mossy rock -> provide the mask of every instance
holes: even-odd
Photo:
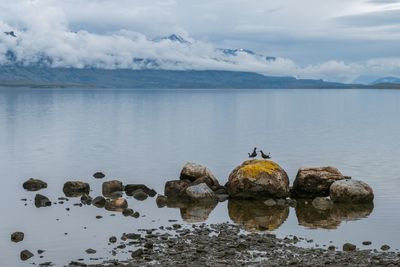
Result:
[[[227,186],[228,192],[231,197],[236,198],[256,199],[279,198],[285,198],[289,196],[289,179],[287,173],[275,162],[268,160],[247,160],[231,172]]]

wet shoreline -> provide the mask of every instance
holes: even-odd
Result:
[[[131,253],[132,260],[122,261],[110,260],[101,264],[87,265],[82,261],[72,261],[69,266],[90,266],[94,267],[113,266],[127,267],[132,266],[265,266],[389,266],[398,266],[400,262],[400,253],[392,251],[363,250],[345,251],[334,245],[321,248],[303,248],[295,245],[305,239],[295,236],[291,236],[281,239],[270,233],[265,232],[251,233],[244,231],[243,227],[236,225],[224,223],[210,225],[202,224],[183,227],[179,224],[174,224],[169,227],[159,229],[141,230],[140,234],[131,235],[118,241],[113,245],[115,253]],[[349,249],[347,246],[342,249]]]

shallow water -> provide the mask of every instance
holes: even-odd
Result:
[[[303,242],[303,246],[328,245],[331,240],[337,247],[349,241],[364,249],[360,242],[367,240],[373,241],[372,249],[388,243],[394,250],[400,248],[400,214],[398,210],[400,202],[400,122],[400,91],[392,90],[133,90],[55,89],[0,89],[0,212],[2,216],[0,230],[0,266],[24,266],[53,260],[58,266],[80,258],[100,257],[109,258],[112,246],[107,245],[111,234],[120,237],[123,232],[134,232],[141,228],[150,228],[173,224],[167,220],[190,223],[203,222],[209,223],[232,222],[241,224],[251,231],[257,228],[268,229],[283,237],[291,234],[312,239],[313,243]],[[299,167],[331,165],[338,167],[342,173],[367,182],[375,189],[374,207],[336,207],[328,212],[318,212],[309,204],[301,204],[296,208],[268,208],[253,202],[232,201],[204,207],[157,208],[154,199],[150,198],[142,202],[129,198],[129,205],[143,216],[138,219],[124,217],[118,213],[112,217],[110,212],[90,206],[78,207],[72,205],[80,199],[72,199],[65,204],[37,209],[32,203],[35,193],[22,190],[22,183],[30,177],[41,178],[50,184],[47,189],[39,191],[54,200],[63,195],[62,186],[67,179],[90,181],[94,196],[99,195],[102,181],[110,179],[119,179],[125,183],[143,183],[162,193],[165,181],[178,178],[182,166],[189,160],[207,165],[224,184],[231,170],[243,161],[254,146],[270,151],[273,157],[288,173],[292,182]],[[24,248],[36,253],[37,248],[46,250],[41,260],[37,255],[26,262],[19,261],[19,254]],[[25,232],[25,241],[16,244],[9,241],[10,234],[16,230]],[[99,169],[108,175],[101,181],[90,176]],[[84,251],[88,248],[97,249],[97,254],[87,256]],[[115,257],[121,259],[129,258],[129,254],[120,253]],[[29,199],[25,207],[22,198]],[[102,215],[103,219],[95,219],[96,215]]]

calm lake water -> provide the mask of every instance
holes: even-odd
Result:
[[[53,89],[0,89],[0,215],[0,266],[22,266],[51,261],[59,266],[80,258],[89,262],[90,257],[110,258],[112,246],[108,245],[108,238],[113,235],[120,237],[123,232],[135,232],[141,228],[157,228],[161,225],[171,225],[170,219],[189,224],[203,221],[207,223],[229,222],[242,224],[250,230],[255,226],[265,224],[280,237],[292,235],[313,239],[313,243],[303,242],[302,246],[330,245],[330,241],[340,247],[348,240],[363,248],[361,241],[373,241],[372,249],[388,243],[393,250],[400,249],[400,91],[392,90],[189,90]],[[374,188],[375,196],[374,207],[336,208],[327,212],[318,212],[309,205],[300,205],[296,208],[270,209],[251,203],[233,201],[221,203],[214,207],[157,208],[153,197],[142,202],[128,198],[130,207],[142,215],[137,219],[124,217],[118,213],[113,217],[107,211],[91,206],[77,207],[78,199],[72,199],[66,204],[37,209],[33,204],[34,193],[22,190],[22,183],[30,177],[40,178],[48,182],[49,188],[40,192],[55,201],[62,196],[62,184],[68,180],[81,180],[91,183],[93,197],[99,195],[102,181],[116,178],[126,183],[144,183],[162,194],[165,181],[178,178],[182,167],[188,160],[201,163],[209,167],[224,185],[232,168],[243,162],[254,145],[272,153],[273,159],[287,171],[292,182],[299,167],[333,165],[340,169],[342,173],[367,182]],[[15,244],[10,241],[10,234],[17,230],[25,232],[25,241]],[[36,253],[34,257],[26,262],[20,262],[19,254],[24,248]],[[90,177],[96,171],[102,171],[108,176],[101,181]],[[88,256],[83,252],[89,248],[97,249],[97,254]],[[114,258],[123,259],[129,258],[130,254],[120,253]],[[37,248],[46,250],[41,260],[36,252]],[[28,198],[28,202],[22,202],[21,198]],[[96,219],[96,215],[102,215],[103,219]]]

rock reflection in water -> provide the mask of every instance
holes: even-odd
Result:
[[[310,201],[298,201],[296,208],[296,214],[298,221],[299,225],[314,229],[316,228],[329,229],[337,229],[342,221],[348,221],[357,220],[368,217],[372,213],[374,206],[373,204],[333,204],[330,209],[323,210],[315,208]]]
[[[278,228],[285,222],[288,217],[289,213],[289,206],[280,206],[276,205],[271,207],[264,204],[263,202],[251,200],[239,200],[231,199],[228,203],[229,217],[236,223],[243,225],[246,229],[250,231],[259,230],[268,230],[272,231]]]
[[[189,202],[186,202],[175,200],[168,200],[167,205],[168,208],[179,208],[180,210],[181,216],[184,221],[190,223],[194,223],[203,222],[207,220],[210,214],[214,209],[217,206],[218,202],[216,201]]]

